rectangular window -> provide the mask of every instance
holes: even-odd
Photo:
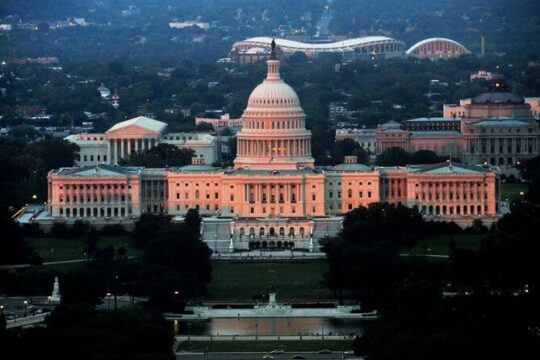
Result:
[[[370,190],[368,193],[368,198],[371,198],[371,194],[372,194]]]
[[[177,192],[176,195],[176,199],[180,199],[180,193]]]

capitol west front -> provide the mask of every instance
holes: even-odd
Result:
[[[49,172],[47,213],[39,219],[44,222],[85,220],[100,225],[110,223],[130,224],[143,213],[164,213],[180,218],[191,208],[197,209],[203,218],[202,238],[217,252],[264,247],[287,247],[316,249],[320,238],[337,234],[341,227],[341,215],[357,207],[383,201],[417,208],[427,219],[446,220],[465,225],[480,217],[488,224],[496,220],[499,211],[497,174],[490,166],[473,166],[448,163],[407,167],[371,167],[356,163],[355,157],[346,157],[345,163],[332,167],[315,167],[311,152],[311,133],[305,128],[305,116],[295,91],[282,80],[279,73],[279,60],[269,59],[267,77],[252,93],[242,117],[242,129],[237,136],[237,155],[233,168],[213,168],[203,155],[195,157],[192,164],[184,167],[157,169],[103,165],[55,169]],[[113,126],[115,139],[128,138],[130,151],[143,148],[143,142],[156,145],[166,124],[155,120],[138,118]],[[103,152],[114,158],[124,153],[116,147]]]

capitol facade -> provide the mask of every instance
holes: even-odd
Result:
[[[129,225],[143,213],[165,213],[180,221],[189,209],[197,209],[203,218],[202,237],[214,251],[221,252],[252,248],[287,248],[318,249],[318,239],[337,234],[341,228],[342,215],[355,208],[377,202],[387,202],[417,208],[428,219],[453,221],[464,226],[479,218],[488,225],[499,218],[498,168],[487,165],[475,166],[449,162],[422,166],[396,167],[375,167],[358,164],[355,157],[345,157],[345,163],[331,167],[316,167],[311,152],[311,132],[306,129],[305,116],[296,92],[280,78],[280,62],[273,55],[267,62],[268,70],[267,77],[252,93],[242,117],[242,130],[237,133],[237,155],[232,168],[214,168],[204,155],[194,157],[192,164],[184,167],[158,169],[116,166],[110,159],[120,158],[125,153],[142,150],[168,135],[161,133],[166,124],[152,119],[134,119],[117,125],[108,132],[110,138],[99,140],[109,163],[51,170],[48,175],[48,203],[43,222],[86,220],[97,225],[119,223]]]

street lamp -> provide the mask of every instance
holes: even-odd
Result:
[[[24,300],[24,317],[28,316],[27,315],[27,307],[28,301],[26,300]]]
[[[107,302],[108,310],[110,310],[110,299],[112,294],[109,292],[106,294],[107,298]]]

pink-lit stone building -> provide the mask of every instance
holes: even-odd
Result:
[[[392,121],[380,125],[376,132],[376,148],[378,154],[390,147],[400,147],[410,152],[421,150],[430,150],[436,152],[439,156],[459,158],[461,162],[472,165],[477,164],[497,165],[505,176],[520,176],[515,166],[522,160],[540,156],[540,130],[534,117],[531,104],[536,105],[531,97],[527,103],[523,97],[510,93],[502,75],[492,75],[492,82],[489,90],[471,99],[462,100],[459,105],[444,105],[444,118],[423,118],[407,120],[402,124]]]
[[[356,163],[356,157],[346,157],[344,164],[331,167],[316,167],[311,154],[311,133],[305,127],[305,116],[295,91],[282,80],[279,73],[279,61],[273,56],[268,62],[267,78],[252,92],[242,118],[243,126],[237,137],[238,151],[233,168],[218,168],[208,165],[199,157],[194,158],[193,164],[179,168],[149,169],[103,165],[51,170],[48,177],[49,185],[48,209],[51,221],[74,221],[81,218],[97,224],[110,223],[130,223],[142,213],[166,213],[178,219],[182,218],[190,208],[196,208],[203,217],[202,237],[212,249],[219,252],[262,247],[291,247],[317,250],[319,239],[339,233],[343,214],[361,205],[366,206],[374,202],[386,201],[411,207],[415,206],[429,219],[452,220],[462,224],[469,224],[478,217],[488,223],[496,220],[498,211],[497,173],[489,166],[471,166],[447,163],[426,166],[378,168]]]

